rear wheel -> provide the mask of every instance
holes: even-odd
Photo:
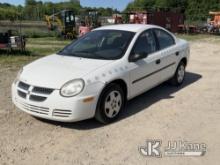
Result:
[[[124,93],[122,89],[119,85],[115,84],[111,84],[105,88],[102,93],[99,99],[97,108],[95,116],[96,120],[97,120],[102,123],[106,124],[111,122],[115,120],[117,118],[124,107],[125,104]]]
[[[182,84],[184,80],[185,76],[185,66],[186,66],[184,62],[182,61],[181,61],[178,66],[176,71],[175,74],[170,81],[171,84],[175,86],[178,86]]]

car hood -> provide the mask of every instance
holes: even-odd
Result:
[[[105,60],[90,59],[75,57],[58,55],[54,54],[56,55],[51,55],[40,59],[33,62],[27,65],[23,68],[23,71],[20,77],[20,80],[24,82],[35,86],[52,88],[56,89],[60,89],[64,83],[73,79],[81,78],[86,75],[97,69],[98,69],[112,62],[113,61]]]

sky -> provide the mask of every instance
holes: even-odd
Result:
[[[97,7],[111,7],[116,8],[120,10],[126,9],[125,8],[129,2],[134,1],[132,0],[80,0],[80,2],[82,6]],[[1,3],[5,2],[17,5],[19,4],[24,5],[24,1],[26,0],[0,0]],[[50,0],[52,3],[53,2],[66,1],[64,0]],[[49,0],[42,0],[43,1],[49,1]]]

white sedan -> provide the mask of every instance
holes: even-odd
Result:
[[[123,25],[117,25],[107,26],[96,29],[70,44],[58,53],[37,60],[25,66],[21,69],[12,85],[12,95],[13,103],[20,109],[34,116],[51,120],[66,122],[72,122],[95,117],[99,121],[103,123],[108,123],[114,121],[125,108],[125,102],[168,80],[175,85],[180,85],[184,82],[185,68],[189,59],[189,45],[186,41],[177,38],[168,31],[160,27],[151,25],[131,25],[125,24]]]

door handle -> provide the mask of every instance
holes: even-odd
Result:
[[[158,66],[161,62],[161,60],[159,58],[157,61],[156,59],[156,63]]]
[[[175,56],[179,56],[179,52],[174,53],[177,55]]]

